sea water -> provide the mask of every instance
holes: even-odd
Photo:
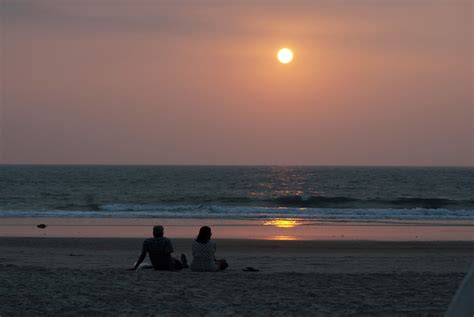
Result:
[[[336,167],[224,166],[54,166],[0,165],[0,217],[110,218],[251,219],[297,218],[303,220],[324,219],[341,221],[346,220],[366,220],[375,221],[398,220],[474,220],[474,167]]]

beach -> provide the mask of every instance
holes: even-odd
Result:
[[[474,241],[473,26],[474,0],[338,1],[327,0],[271,1],[125,1],[0,0],[0,317],[22,316],[287,316],[415,316],[474,317]],[[172,248],[173,258],[189,263],[189,267],[169,259]]]
[[[127,271],[138,257],[143,239],[99,238],[39,238],[1,237],[0,242],[0,316],[47,315],[126,316],[130,315],[189,316],[223,316],[228,315],[267,316],[271,315],[360,316],[390,315],[395,316],[442,316],[473,260],[474,243],[470,241],[295,241],[228,239],[216,239],[218,257],[225,257],[231,265],[226,271],[215,273],[198,273],[187,270],[172,272],[148,270]],[[191,259],[190,249],[193,239],[173,239],[175,254],[185,253]],[[260,272],[245,272],[241,270],[249,266]]]
[[[472,192],[473,168],[324,167],[102,166],[0,166],[0,245],[0,316],[320,316],[443,316],[474,259],[474,203]],[[223,272],[211,273],[154,271],[150,269],[129,271],[139,256],[143,240],[150,237],[154,225],[163,225],[166,237],[172,240],[175,258],[184,253],[192,262],[191,245],[201,226],[210,226],[217,246],[216,257],[228,259],[229,268]],[[256,268],[258,272],[244,272],[247,267]]]
[[[160,224],[165,226],[166,234],[172,238],[194,238],[202,225],[211,226],[216,237],[227,239],[276,240],[334,240],[407,241],[474,241],[474,220],[453,221],[443,220],[380,220],[376,221],[332,220],[306,220],[298,218],[250,219],[203,219],[155,218],[126,219],[114,218],[0,218],[0,236],[7,237],[64,237],[79,238],[83,237],[96,238],[145,238],[150,236],[152,226]],[[44,224],[44,228],[37,227]]]

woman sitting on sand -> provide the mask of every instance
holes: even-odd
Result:
[[[210,240],[212,235],[211,228],[207,226],[201,227],[198,235],[196,239],[193,243],[192,251],[193,255],[193,260],[190,266],[192,271],[218,271],[223,270],[228,267],[228,262],[224,259],[216,260],[215,255],[216,247],[214,242]]]

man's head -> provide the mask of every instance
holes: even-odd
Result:
[[[160,225],[156,226],[154,226],[153,229],[153,236],[156,237],[163,237],[164,231],[164,227]]]

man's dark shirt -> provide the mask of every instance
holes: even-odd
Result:
[[[171,242],[168,238],[162,237],[157,237],[148,239],[143,242],[142,252],[142,256],[144,256],[148,253],[153,266],[155,270],[171,270],[174,266],[174,260],[171,256],[171,253],[173,253],[173,248]]]

